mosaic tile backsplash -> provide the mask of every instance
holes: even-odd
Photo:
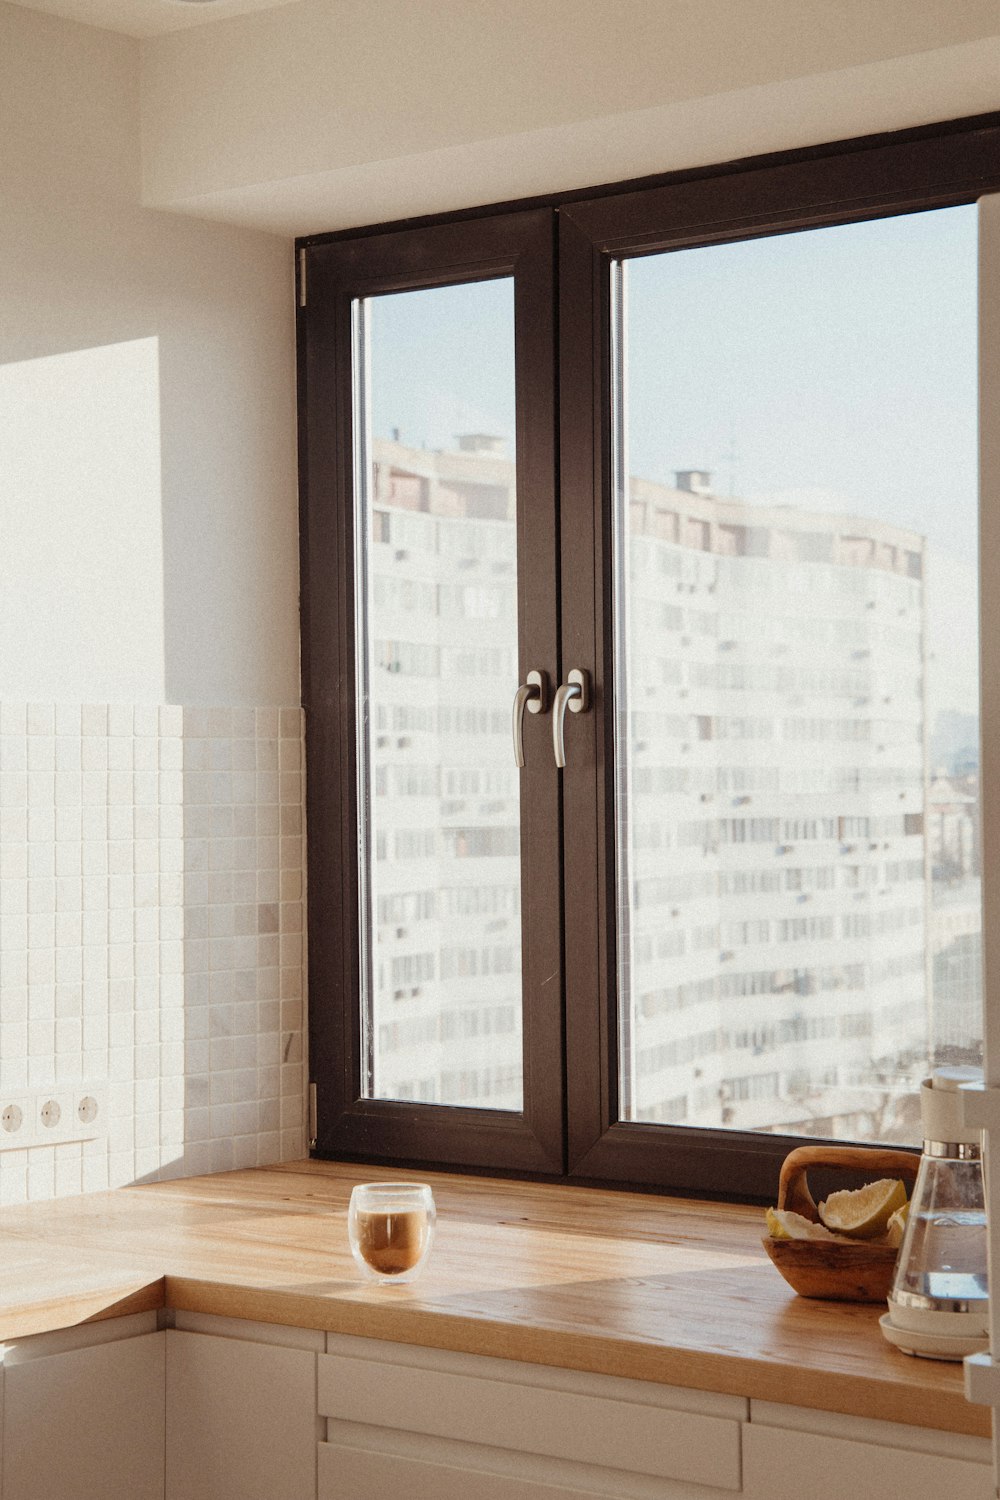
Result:
[[[135,1182],[269,1163],[305,1154],[303,725],[301,709],[5,703],[0,704],[0,1098],[87,1083],[107,1089],[107,1135],[94,1141],[0,1151],[0,1205],[49,1198]]]

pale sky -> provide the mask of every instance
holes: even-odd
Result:
[[[675,468],[711,470],[715,492],[753,501],[771,500],[883,519],[927,535],[934,552],[928,583],[932,707],[976,712],[977,414],[976,209],[974,205],[633,259],[627,263],[628,464],[631,474],[671,484]],[[503,435],[514,452],[513,282],[503,279],[373,298],[373,426],[380,437],[399,427],[402,442],[432,448],[452,447],[459,432],[482,431]]]

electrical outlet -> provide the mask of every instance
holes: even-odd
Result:
[[[46,1137],[46,1133],[58,1131],[59,1124],[63,1116],[63,1102],[55,1096],[48,1096],[41,1100],[37,1114],[38,1123],[41,1128],[39,1133],[43,1141]]]
[[[99,1102],[93,1094],[85,1094],[77,1100],[76,1115],[80,1123],[86,1126],[93,1124],[97,1121],[100,1111]]]
[[[107,1132],[108,1097],[106,1085],[81,1084],[71,1091],[64,1087],[38,1090],[31,1094],[15,1097],[0,1096],[0,1151],[82,1142],[104,1136]]]
[[[108,1129],[108,1095],[106,1086],[81,1084],[69,1099],[65,1124],[68,1140],[83,1141],[105,1136]]]
[[[19,1099],[0,1101],[0,1149],[22,1149],[31,1132],[30,1119],[30,1104],[28,1099]]]

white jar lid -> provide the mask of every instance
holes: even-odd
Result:
[[[965,1127],[962,1122],[962,1103],[959,1091],[961,1084],[983,1082],[982,1068],[967,1066],[952,1066],[935,1069],[931,1077],[921,1084],[921,1107],[923,1138],[929,1141],[974,1145],[981,1144],[981,1130]]]

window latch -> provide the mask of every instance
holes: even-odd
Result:
[[[564,730],[566,709],[575,714],[589,711],[591,704],[590,679],[585,669],[572,669],[568,675],[567,681],[556,690],[553,706],[553,744],[555,761],[557,768],[564,768],[566,764],[565,737]]]
[[[547,673],[531,670],[527,674],[525,683],[517,688],[514,699],[512,725],[515,762],[518,768],[523,768],[525,764],[523,744],[523,718],[525,707],[532,714],[547,712],[549,695]]]

